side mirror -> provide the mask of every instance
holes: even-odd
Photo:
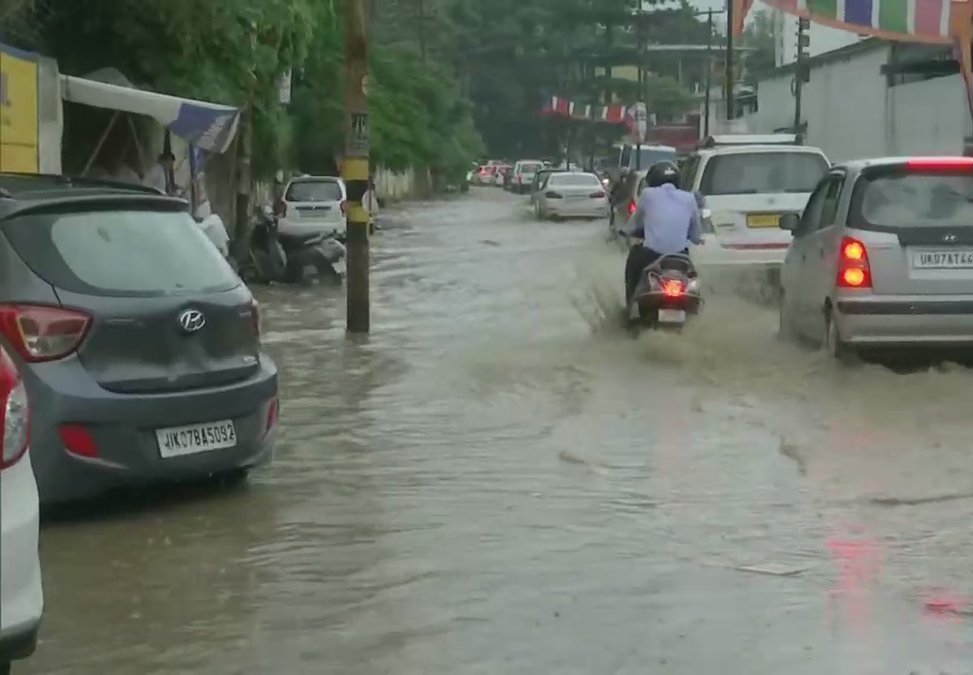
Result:
[[[800,222],[800,216],[795,213],[784,213],[779,220],[779,228],[782,230],[794,232],[798,229]]]

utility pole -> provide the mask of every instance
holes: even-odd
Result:
[[[368,212],[362,202],[369,185],[369,117],[367,95],[367,35],[364,0],[345,0],[345,88],[346,134],[345,154],[342,164],[342,176],[347,186],[347,290],[347,313],[346,326],[349,333],[369,333],[370,326]]]
[[[727,18],[726,63],[725,79],[726,93],[725,97],[726,103],[726,118],[729,122],[734,119],[734,50],[733,29],[734,23],[733,10],[734,0],[727,0],[726,6]]]
[[[803,84],[808,82],[810,73],[807,54],[805,50],[809,47],[809,37],[808,32],[810,24],[808,19],[802,17],[798,19],[797,34],[797,55],[793,91],[795,102],[793,129],[799,143],[803,143],[802,100],[802,90]]]
[[[707,18],[706,68],[705,81],[704,116],[704,138],[708,138],[710,129],[711,89],[711,78],[713,66],[712,61],[713,14],[713,10],[711,9],[706,12]]]
[[[256,83],[256,66],[251,60],[251,69],[247,72],[246,93],[245,103],[241,111],[238,126],[238,141],[236,163],[235,233],[234,242],[238,260],[243,260],[244,253],[249,246],[252,175],[251,164],[253,129],[253,106]],[[251,58],[253,60],[257,44],[256,25],[251,22],[248,26],[248,36]]]

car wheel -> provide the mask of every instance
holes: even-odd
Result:
[[[825,328],[824,349],[832,358],[840,362],[846,363],[854,360],[855,354],[854,350],[846,343],[841,338],[836,322],[832,318],[830,308],[825,315]]]

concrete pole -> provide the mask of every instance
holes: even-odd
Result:
[[[349,333],[369,333],[370,327],[368,212],[361,203],[369,185],[369,142],[370,130],[367,95],[367,29],[363,0],[345,0],[345,88],[346,134],[345,154],[342,164],[342,175],[347,187],[347,313],[346,326]]]

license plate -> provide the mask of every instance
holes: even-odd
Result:
[[[747,216],[747,226],[751,228],[778,228],[780,215],[778,214],[756,214]]]
[[[914,251],[912,257],[913,267],[921,269],[973,269],[973,250],[968,249],[956,250],[938,250]]]
[[[234,423],[231,419],[214,422],[155,430],[161,458],[169,458],[228,448],[236,446],[237,440]]]
[[[684,310],[666,309],[660,309],[658,312],[658,321],[661,323],[667,323],[680,324],[685,323],[686,317],[686,313]]]

